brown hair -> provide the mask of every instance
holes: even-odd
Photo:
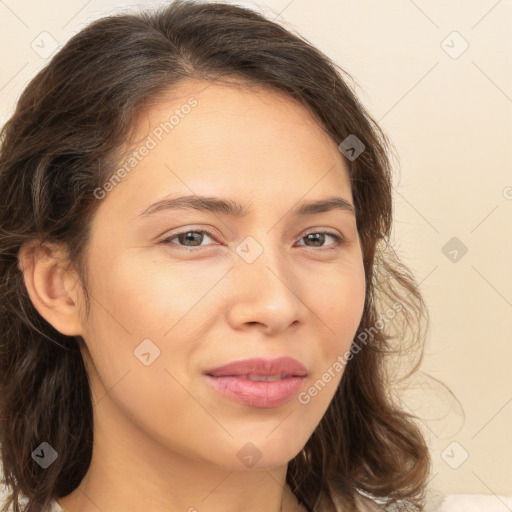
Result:
[[[69,249],[69,260],[79,273],[88,305],[86,268],[83,264],[92,217],[100,203],[93,192],[104,184],[118,164],[119,152],[132,135],[136,118],[159,94],[187,79],[212,81],[235,77],[246,83],[261,83],[300,101],[315,116],[337,145],[353,134],[366,146],[356,159],[347,158],[367,284],[363,316],[354,341],[354,349],[329,408],[301,452],[288,463],[287,482],[296,496],[309,510],[355,510],[363,498],[384,510],[422,510],[431,458],[414,416],[403,410],[392,397],[388,357],[418,348],[420,355],[410,374],[418,368],[423,354],[424,322],[429,316],[412,274],[400,261],[389,244],[392,221],[392,171],[389,140],[347,84],[351,76],[301,37],[252,10],[228,4],[180,0],[159,10],[112,16],[97,20],[69,40],[23,91],[14,113],[1,132],[0,177],[0,437],[5,485],[12,490],[6,505],[20,511],[20,499],[27,502],[26,512],[42,511],[51,500],[71,493],[79,484],[90,466],[93,438],[92,405],[88,377],[80,351],[83,338],[62,335],[38,314],[28,295],[18,263],[18,251],[24,242],[34,239],[62,244]],[[43,442],[48,442],[60,455],[47,469],[42,469],[30,455]],[[384,308],[396,306],[393,321],[383,321]]]

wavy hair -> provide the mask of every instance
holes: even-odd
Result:
[[[229,4],[179,0],[158,10],[108,16],[95,21],[70,39],[24,89],[13,114],[1,131],[0,164],[0,438],[4,481],[10,493],[5,508],[37,512],[76,489],[90,466],[93,442],[93,410],[88,377],[81,353],[82,337],[62,335],[38,314],[28,295],[18,261],[19,248],[30,239],[66,245],[70,261],[79,274],[87,303],[87,269],[84,264],[93,216],[100,203],[93,194],[117,168],[121,152],[135,132],[135,121],[159,95],[187,79],[262,84],[297,100],[309,110],[337,145],[353,134],[366,146],[357,159],[347,159],[367,282],[364,311],[342,379],[323,418],[300,453],[289,462],[286,480],[298,500],[310,511],[358,510],[363,501],[379,510],[423,510],[430,465],[429,453],[415,416],[403,410],[393,391],[391,364],[399,354],[420,354],[408,375],[420,367],[428,312],[411,271],[399,260],[390,243],[392,223],[392,147],[386,135],[356,97],[351,76],[301,36],[253,10]],[[45,440],[60,456],[44,471],[30,455]],[[383,316],[392,309],[395,313],[392,322]]]

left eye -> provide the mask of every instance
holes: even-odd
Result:
[[[209,231],[203,230],[191,230],[175,234],[160,241],[159,244],[169,244],[176,245],[179,247],[186,247],[193,248],[205,245],[212,245],[210,244],[202,244],[201,242],[204,238],[206,236],[213,239],[213,235]],[[344,245],[344,240],[340,235],[330,232],[309,232],[299,239],[315,243],[318,245],[308,246],[306,247],[327,247],[331,248],[331,246],[338,247]],[[326,236],[332,238],[335,242],[326,246],[322,243],[326,240]],[[172,241],[178,238],[179,244],[177,244]],[[191,245],[187,245],[190,241]],[[183,243],[186,245],[179,245]]]
[[[325,241],[326,237],[330,237],[336,241],[332,244],[329,244],[329,248],[331,246],[338,247],[343,245],[344,241],[340,235],[330,232],[312,232],[303,236],[300,240],[306,239],[310,241],[316,242],[320,242],[320,246],[322,246],[322,242]],[[312,246],[317,248],[318,246]]]

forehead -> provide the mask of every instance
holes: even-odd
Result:
[[[124,162],[128,161],[129,155],[146,148],[143,154],[125,174],[120,184],[107,194],[108,201],[122,195],[124,204],[134,207],[169,193],[238,196],[246,194],[248,200],[259,194],[259,199],[275,205],[285,194],[297,199],[310,191],[319,194],[333,191],[344,192],[347,199],[351,198],[348,170],[335,142],[331,139],[314,115],[298,101],[282,92],[260,85],[236,85],[211,82],[187,81],[155,98],[137,121],[135,143],[131,145]]]
[[[140,139],[153,132],[158,146],[172,145],[173,139],[190,149],[202,144],[213,150],[216,143],[221,143],[224,150],[229,143],[233,147],[229,153],[243,152],[250,153],[258,152],[259,159],[264,159],[263,150],[273,150],[273,157],[277,152],[310,153],[324,152],[328,146],[330,155],[342,161],[337,144],[331,138],[311,108],[282,91],[264,84],[249,84],[236,81],[232,83],[187,80],[172,88],[163,92],[153,99],[136,123],[137,134]],[[260,149],[258,144],[265,144]]]

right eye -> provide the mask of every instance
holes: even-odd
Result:
[[[205,236],[209,237],[213,239],[213,234],[206,230],[186,230],[167,236],[163,239],[158,242],[159,244],[168,245],[175,245],[186,250],[193,250],[198,247],[212,244],[202,244],[201,242]],[[180,242],[178,244],[172,241],[176,239]],[[189,241],[192,245],[186,245]],[[179,245],[183,243],[184,245]],[[199,244],[196,243],[199,241]]]

